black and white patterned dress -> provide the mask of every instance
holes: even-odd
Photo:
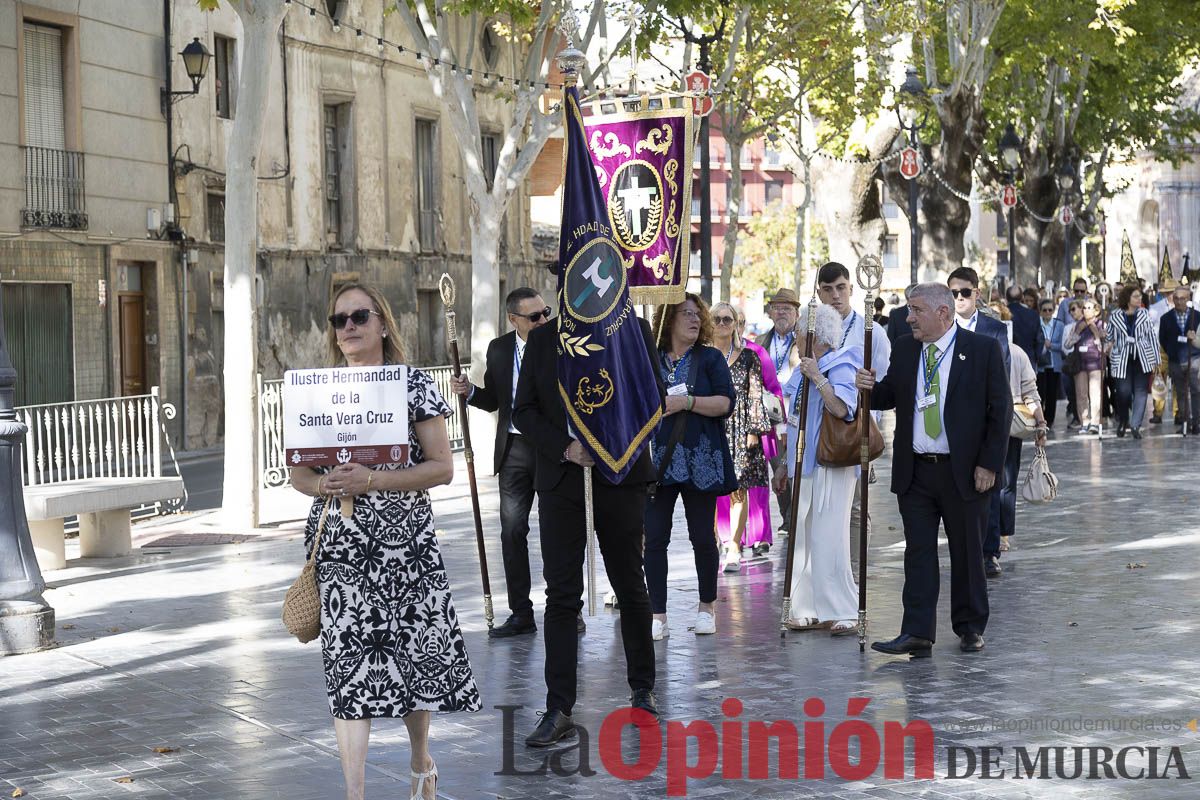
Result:
[[[479,711],[481,704],[452,599],[436,536],[428,491],[414,491],[373,491],[355,498],[352,519],[343,518],[335,501],[328,515],[317,561],[317,579],[322,602],[320,639],[331,715],[341,719],[400,717],[414,711]],[[400,469],[423,461],[414,425],[439,415],[449,417],[452,412],[427,374],[409,367],[408,380],[410,463],[379,465],[376,470]],[[307,523],[306,548],[310,547],[325,499],[315,498]]]

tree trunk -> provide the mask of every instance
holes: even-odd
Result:
[[[258,461],[259,420],[256,373],[257,329],[255,278],[257,227],[257,188],[256,165],[268,102],[274,42],[288,6],[281,0],[248,0],[233,5],[242,23],[242,61],[239,80],[239,112],[235,118],[227,148],[224,307],[227,321],[224,345],[224,457],[223,510],[226,523],[236,529],[257,527],[260,479]]]
[[[964,238],[971,219],[970,202],[957,196],[938,181],[934,171],[959,193],[970,196],[973,180],[973,168],[982,148],[984,132],[982,107],[979,98],[965,90],[956,96],[948,97],[938,106],[942,135],[938,145],[921,145],[924,168],[918,179],[920,203],[918,224],[920,232],[920,260],[923,266],[944,274],[962,265],[966,254]],[[892,162],[882,171],[894,198],[908,197],[908,181],[899,173],[898,163]],[[899,203],[902,212],[908,216],[907,203]]]
[[[720,301],[730,303],[731,290],[739,231],[740,208],[744,191],[740,155],[744,140],[727,138],[727,154],[729,154],[731,190],[728,194],[729,199],[726,210],[726,228],[723,239],[723,252],[721,264],[721,280]]]
[[[498,334],[499,297],[496,290],[499,284],[498,254],[503,206],[499,203],[485,199],[470,216],[471,253],[471,302],[470,349],[473,383],[483,385],[487,347]],[[474,409],[469,412],[473,443],[494,441],[496,420],[492,413]]]

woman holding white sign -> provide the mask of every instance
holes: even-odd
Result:
[[[481,705],[435,535],[428,489],[452,481],[453,465],[445,420],[452,412],[426,373],[407,368],[408,462],[367,466],[347,462],[334,467],[292,468],[293,486],[315,498],[307,524],[306,547],[311,547],[327,503],[332,502],[317,552],[317,581],[321,597],[321,644],[328,693],[349,800],[360,800],[364,797],[365,763],[372,718],[403,717],[410,737],[413,799],[435,797],[438,771],[427,747],[431,711],[478,711]],[[402,364],[404,358],[394,317],[385,298],[374,287],[352,284],[342,287],[331,300],[328,339],[330,367],[364,367]],[[338,512],[341,498],[354,500],[350,517]]]

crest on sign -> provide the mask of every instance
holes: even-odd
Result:
[[[1014,208],[1017,204],[1017,196],[1016,187],[1012,185],[1005,185],[1003,188],[1001,198],[1004,208],[1009,209]]]
[[[911,180],[916,178],[921,172],[921,165],[918,152],[914,147],[909,146],[900,151],[899,171],[904,178]]]

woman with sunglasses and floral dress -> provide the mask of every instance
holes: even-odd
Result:
[[[362,800],[365,787],[365,765],[372,718],[403,718],[411,742],[412,798],[434,799],[438,772],[428,747],[430,712],[479,711],[481,704],[451,596],[435,533],[428,489],[451,482],[454,470],[445,420],[452,413],[428,375],[411,367],[407,370],[409,461],[371,467],[347,462],[332,469],[299,467],[291,469],[292,486],[315,498],[307,521],[304,547],[311,549],[327,503],[331,503],[315,555],[317,582],[321,603],[321,646],[328,697],[349,800]],[[352,283],[341,287],[331,300],[327,342],[329,367],[363,367],[402,364],[404,357],[395,320],[386,299],[373,287]],[[352,516],[343,517],[338,500],[352,499]]]
[[[730,495],[719,498],[717,504],[718,535],[725,550],[724,568],[727,573],[740,570],[743,538],[751,524],[749,517],[749,492],[757,489],[761,495],[759,508],[769,511],[766,520],[759,514],[753,521],[754,531],[749,545],[756,556],[769,549],[769,543],[763,541],[770,529],[769,508],[765,505],[769,500],[769,469],[763,446],[763,438],[774,429],[767,414],[762,366],[758,355],[744,346],[738,331],[738,314],[728,303],[719,303],[713,307],[713,345],[725,358],[736,394],[733,413],[726,420],[726,432],[738,482],[738,489]]]

